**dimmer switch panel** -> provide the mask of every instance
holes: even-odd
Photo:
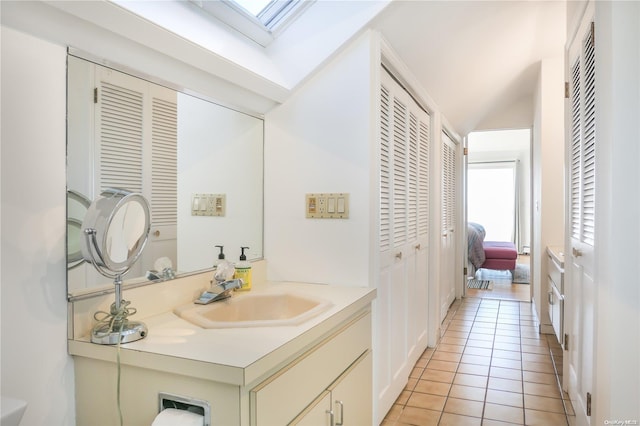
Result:
[[[305,209],[307,218],[347,219],[349,216],[349,193],[310,193],[306,195],[306,204]]]
[[[191,202],[191,210],[192,216],[225,216],[226,208],[226,194],[193,194]]]

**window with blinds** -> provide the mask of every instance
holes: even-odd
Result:
[[[579,53],[573,61],[571,67],[571,130],[570,134],[571,140],[570,200],[571,228],[571,237],[588,245],[593,245],[595,230],[595,145],[596,139],[595,94],[595,51],[594,28],[592,24],[583,41]]]
[[[398,247],[422,237],[428,237],[429,225],[429,169],[430,117],[400,85],[384,70],[384,78],[380,90],[381,103],[380,108],[380,251]]]

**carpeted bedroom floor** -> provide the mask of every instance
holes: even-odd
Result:
[[[515,300],[528,302],[531,300],[530,291],[530,285],[523,283],[512,283],[512,277],[510,271],[497,271],[484,269],[480,269],[476,275],[476,280],[490,280],[491,284],[488,289],[467,288],[467,297],[473,297],[497,299],[508,300]],[[529,273],[530,257],[527,255],[519,255],[517,261],[516,281],[525,282],[529,281]]]

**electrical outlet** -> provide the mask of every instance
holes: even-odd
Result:
[[[349,193],[310,193],[306,194],[305,205],[306,218],[337,219],[347,219],[349,216]]]

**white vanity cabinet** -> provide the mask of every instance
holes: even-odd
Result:
[[[251,424],[257,426],[283,425],[291,422],[300,414],[316,403],[318,397],[325,398],[327,390],[345,405],[344,410],[355,412],[361,411],[367,422],[353,423],[357,425],[371,424],[372,412],[371,361],[370,351],[371,343],[371,315],[367,313],[292,363],[256,387],[250,392]],[[330,403],[324,405],[329,410]],[[315,411],[311,418],[316,418]],[[319,425],[332,423],[316,423]]]
[[[118,375],[121,381],[120,396],[124,423],[129,426],[150,426],[159,411],[159,395],[164,394],[210,403],[210,418],[204,425],[268,426],[289,424],[298,418],[303,424],[301,413],[310,411],[320,396],[327,397],[325,411],[333,407],[335,419],[344,418],[349,425],[373,425],[372,354],[372,325],[371,304],[376,292],[371,289],[288,283],[280,283],[273,287],[278,291],[288,289],[331,300],[332,307],[302,325],[281,327],[275,326],[222,329],[205,329],[192,325],[168,311],[145,319],[150,334],[144,339],[124,345],[118,350],[115,346],[91,344],[85,336],[69,340],[69,349],[74,358],[76,386],[76,422],[78,426],[101,424],[118,424],[117,385]],[[332,425],[330,417],[328,421],[307,423]]]

